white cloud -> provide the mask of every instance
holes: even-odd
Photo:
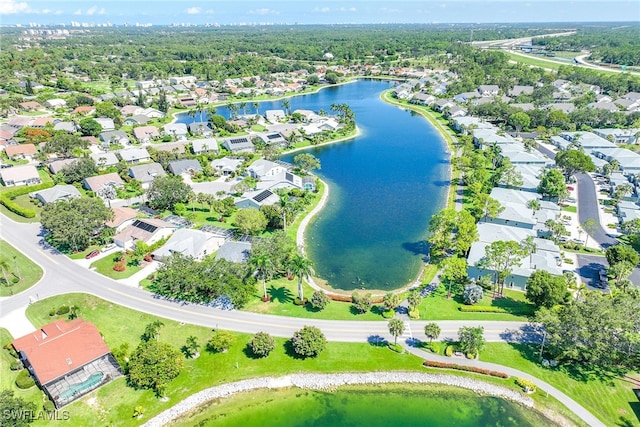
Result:
[[[342,7],[338,9],[338,10],[342,12],[355,12],[358,10],[354,7],[352,7],[346,8],[347,7]]]
[[[249,14],[258,15],[278,15],[279,13],[280,12],[271,9],[265,8],[259,8],[261,9],[257,9],[251,10],[250,9]]]
[[[94,15],[98,11],[98,7],[97,6],[93,6],[86,11],[86,15],[90,16]]]
[[[207,9],[205,12],[206,15],[211,15],[215,14],[215,11],[212,9]]]
[[[331,11],[332,10],[328,7],[320,7],[322,8],[317,7],[312,10],[315,12],[327,13]]]
[[[199,7],[190,7],[186,9],[186,13],[191,15],[200,14],[201,12],[201,8]]]
[[[17,2],[14,0],[0,0],[0,15],[6,15],[15,14],[23,12],[28,12],[30,8],[26,2]]]
[[[73,15],[80,16],[78,15],[82,15],[82,11],[81,9],[77,9],[77,10],[73,12]]]

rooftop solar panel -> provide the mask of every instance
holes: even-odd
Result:
[[[273,194],[271,191],[267,190],[266,190],[253,197],[253,201],[254,200],[259,203],[263,201]]]

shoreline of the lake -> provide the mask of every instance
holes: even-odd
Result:
[[[229,397],[238,393],[262,389],[277,389],[295,387],[302,389],[322,391],[330,391],[342,386],[355,385],[402,384],[438,384],[456,387],[468,390],[480,395],[489,395],[511,401],[526,407],[535,409],[534,400],[530,397],[511,389],[468,377],[435,373],[397,372],[382,372],[351,373],[331,374],[295,374],[278,377],[263,377],[239,381],[220,385],[208,388],[192,395],[166,410],[162,412],[143,424],[144,427],[159,427],[165,425],[214,399],[219,399]]]

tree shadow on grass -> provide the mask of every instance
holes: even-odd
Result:
[[[519,301],[512,298],[503,296],[504,297],[492,299],[491,306],[497,307],[502,309],[506,311],[507,313],[515,315],[532,315],[535,313],[535,309],[533,305],[523,301]]]
[[[372,335],[367,338],[367,342],[371,345],[375,347],[385,347],[388,343],[388,341],[383,337],[379,335]]]
[[[303,360],[304,358],[297,354],[294,349],[293,342],[290,338],[288,341],[287,339],[283,345],[284,350],[286,355],[294,359],[296,359]]]
[[[272,285],[266,290],[270,296],[272,301],[276,300],[280,303],[284,304],[287,303],[292,302],[294,298],[294,294],[288,289],[284,286],[277,288]]]

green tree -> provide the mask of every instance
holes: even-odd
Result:
[[[267,220],[264,214],[259,210],[252,208],[245,208],[243,209],[239,209],[236,215],[234,226],[243,234],[256,235],[262,233],[266,228],[267,224]]]
[[[442,254],[449,248],[453,247],[453,232],[457,224],[457,214],[454,209],[448,208],[440,211],[431,217],[429,224],[429,234],[428,241],[430,244],[430,248],[433,254]]]
[[[637,265],[639,260],[639,256],[637,252],[630,246],[622,244],[617,244],[610,247],[606,249],[605,254],[607,261],[611,267],[618,263],[623,262],[627,262],[633,266]]]
[[[77,198],[68,201],[64,200],[45,205],[41,215],[41,223],[43,227],[51,232],[52,245],[67,247],[77,251],[83,250],[88,247],[94,237],[94,231],[98,230],[103,227],[106,221],[113,219],[113,211],[105,205],[100,199],[92,198]]]
[[[293,160],[294,166],[304,174],[308,173],[315,169],[321,169],[321,164],[319,159],[313,155],[308,153],[303,153],[295,156]]]
[[[384,295],[383,299],[383,303],[387,311],[388,310],[395,310],[401,302],[400,297],[399,295],[393,292],[389,292]]]
[[[409,307],[409,311],[412,311],[416,309],[420,304],[422,300],[422,296],[421,298],[420,293],[418,290],[414,290],[409,293],[407,300]]]
[[[537,307],[543,307],[550,308],[565,301],[568,296],[567,284],[564,277],[553,275],[543,270],[537,270],[527,279],[526,286],[526,298],[530,301]]]
[[[195,359],[199,357],[199,350],[200,346],[197,337],[193,336],[189,336],[186,340],[185,347],[184,345],[185,353],[186,357]]]
[[[432,343],[434,339],[438,338],[441,332],[441,330],[440,326],[436,323],[429,323],[425,325],[424,332],[426,336],[430,341],[430,343]]]
[[[483,335],[484,331],[484,327],[461,327],[458,332],[458,345],[460,350],[466,354],[471,355],[477,355],[484,346],[485,340]]]
[[[292,340],[293,351],[300,357],[304,358],[311,357],[315,357],[321,353],[326,347],[326,339],[323,333],[317,327],[311,326],[304,326],[302,329],[294,333]]]
[[[256,255],[252,255],[249,260],[249,264],[253,266],[257,271],[261,278],[263,286],[263,301],[268,301],[268,298],[266,286],[266,281],[270,279],[274,272],[274,266],[266,253],[260,253]]]
[[[640,233],[640,218],[635,218],[630,221],[626,221],[622,223],[620,227],[622,232],[627,235],[636,234]]]
[[[86,178],[97,175],[99,171],[97,166],[92,158],[80,158],[62,168],[59,173],[61,181],[70,184],[83,181]]]
[[[457,212],[456,219],[457,217],[454,241],[453,241],[456,251],[459,256],[466,256],[471,246],[478,238],[478,234],[477,225],[474,217],[469,211],[462,209],[461,211]]]
[[[292,274],[298,278],[298,297],[299,301],[304,301],[303,288],[302,284],[304,279],[309,277],[312,271],[312,261],[307,258],[299,253],[297,253],[290,259],[289,268]]]
[[[180,176],[164,176],[162,177],[156,177],[151,183],[147,192],[148,203],[151,208],[158,210],[173,210],[177,203],[186,203],[188,199],[191,188],[188,184],[184,183]]]
[[[354,291],[352,294],[352,302],[354,307],[358,313],[363,314],[367,312],[371,309],[372,305],[372,297],[370,293],[362,295]]]
[[[454,285],[458,288],[465,284],[468,280],[467,275],[467,260],[461,257],[453,256],[443,260],[440,265],[441,270],[440,277],[441,281],[448,286],[448,293],[447,298],[451,298],[452,292]]]
[[[315,309],[319,310],[323,310],[330,302],[329,298],[324,292],[320,290],[316,290],[312,295],[310,302],[312,307]]]
[[[587,246],[589,237],[591,235],[597,230],[599,226],[598,222],[594,219],[592,218],[588,218],[590,219],[585,220],[581,225],[585,232],[586,232],[585,247]]]
[[[234,343],[235,339],[231,332],[225,330],[215,329],[214,328],[212,336],[207,343],[207,349],[212,352],[227,352],[230,346]]]
[[[83,136],[92,136],[97,137],[102,131],[102,127],[95,119],[88,117],[83,119],[79,123],[80,130]]]
[[[552,239],[557,243],[560,237],[570,235],[563,223],[552,219],[550,219],[545,222],[545,225],[548,229],[551,234]]]
[[[89,143],[78,136],[62,131],[54,133],[50,140],[47,141],[43,147],[42,151],[46,153],[55,153],[62,157],[70,157],[75,154],[79,154],[88,147]]]
[[[531,121],[529,116],[526,112],[519,111],[518,112],[511,114],[508,119],[508,123],[515,128],[517,134],[519,134],[523,129],[527,129],[529,126]]]
[[[249,345],[253,354],[258,357],[265,357],[269,355],[271,351],[275,348],[275,341],[268,333],[262,332],[257,332],[254,336],[250,342]]]
[[[397,318],[393,318],[388,322],[388,326],[390,334],[394,337],[394,345],[398,346],[397,345],[397,338],[404,333],[405,329],[405,325],[403,321],[401,319]]]
[[[130,359],[128,366],[128,376],[129,382],[133,387],[145,389],[153,389],[158,396],[163,396],[166,390],[167,384],[179,375],[184,365],[184,357],[179,351],[168,344],[154,340],[150,340],[141,342],[134,352]]]
[[[4,426],[19,427],[23,427],[32,423],[37,414],[36,412],[37,408],[34,402],[27,401],[20,397],[13,396],[15,391],[7,389],[0,391],[0,408],[3,408],[0,412],[0,424]]]
[[[158,320],[153,322],[146,325],[145,330],[142,335],[141,338],[142,341],[158,340],[160,335],[159,336],[160,328],[165,324]]]
[[[518,243],[514,241],[495,241],[485,248],[485,257],[478,262],[479,266],[493,271],[494,281],[497,293],[502,295],[505,282],[515,266],[519,265],[526,254]]]
[[[537,191],[541,195],[550,199],[563,199],[567,197],[569,193],[566,187],[566,182],[564,177],[560,171],[556,169],[545,169],[542,173]]]
[[[627,183],[616,186],[616,187],[612,194],[612,198],[615,202],[617,205],[623,199],[633,193],[633,188],[630,183]]]
[[[556,156],[556,165],[562,169],[566,176],[571,176],[578,172],[595,172],[595,166],[590,157],[581,150],[573,149],[568,149],[570,150],[560,151]]]
[[[252,243],[251,257],[256,258],[265,255],[273,266],[273,275],[284,275],[288,270],[288,265],[290,260],[296,252],[296,248],[293,240],[286,235],[283,230],[278,230],[268,234]]]
[[[609,267],[608,272],[613,278],[615,281],[616,287],[620,289],[621,291],[626,292],[629,284],[627,279],[632,273],[635,266],[629,262],[625,261],[621,261]]]

